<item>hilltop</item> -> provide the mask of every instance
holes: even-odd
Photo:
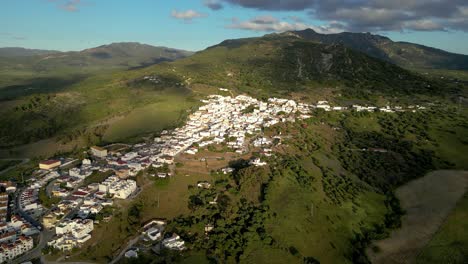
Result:
[[[294,92],[306,92],[318,87],[334,87],[353,96],[367,97],[377,94],[395,95],[424,94],[440,94],[443,90],[439,84],[428,80],[420,75],[399,67],[393,64],[370,56],[339,44],[324,44],[307,41],[293,37],[280,37],[268,35],[264,37],[229,40],[224,41],[217,45],[210,47],[187,58],[179,60],[173,63],[159,65],[145,69],[145,73],[153,72],[168,75],[190,84],[199,83],[217,86],[224,86],[235,87],[244,92],[258,95],[271,93],[282,94]]]
[[[3,47],[5,48],[0,48],[0,57],[23,57],[27,56],[46,55],[55,53],[59,53],[61,51],[51,50],[30,49],[29,49],[18,47]]]
[[[217,87],[229,87],[236,93],[246,93],[258,98],[299,96],[307,99],[333,98],[348,104],[356,100],[375,103],[387,100],[408,100],[415,102],[437,96],[457,96],[460,92],[439,80],[430,80],[418,74],[338,44],[320,44],[292,37],[267,36],[259,38],[228,40],[187,57],[146,67],[129,70],[126,63],[123,71],[93,76],[75,75],[57,78],[36,79],[22,84],[0,88],[0,98],[4,100],[22,99],[15,104],[3,110],[5,114],[2,120],[6,125],[0,132],[2,146],[10,146],[33,142],[42,139],[70,133],[77,135],[68,138],[78,138],[85,133],[89,124],[117,116],[143,116],[132,112],[136,109],[143,109],[152,102],[148,98],[166,98],[167,94],[176,96],[175,104],[169,108],[181,111],[192,105],[183,103],[194,94],[202,95]],[[176,51],[133,43],[119,43],[72,53],[61,53],[44,57],[42,66],[79,65],[84,61],[100,61],[90,66],[110,64],[117,68],[115,61],[131,60],[159,50],[169,61],[183,55]],[[107,131],[114,131],[108,140],[119,140],[146,132],[155,127],[142,118],[138,118],[138,124],[132,123],[133,130],[119,124],[128,133],[120,133],[106,126]],[[150,112],[158,115],[165,110],[155,108],[150,111],[144,110],[145,116]],[[20,126],[28,120],[33,120],[36,125],[27,127]],[[105,111],[98,105],[108,105]],[[178,120],[179,114],[174,114],[174,119]],[[74,130],[81,126],[79,133]],[[174,96],[168,102],[173,102]]]
[[[102,70],[128,69],[138,67],[142,67],[166,61],[171,61],[191,55],[192,52],[164,47],[159,47],[133,42],[126,42],[122,43],[114,43],[80,51],[60,52],[54,51],[31,50],[20,48],[0,48],[0,57],[4,57],[0,63],[0,70],[3,72],[19,72],[31,74],[56,74],[61,72],[70,73],[87,73]]]
[[[307,29],[300,31],[291,31],[279,34],[273,34],[270,36],[281,36],[294,37],[305,40],[325,44],[337,44],[342,45],[357,51],[362,52],[370,56],[396,64],[402,67],[409,68],[449,69],[452,70],[468,70],[468,55],[452,53],[442,50],[417,44],[406,42],[396,42],[387,37],[368,33],[356,33],[346,32],[334,34],[320,34],[311,29]]]

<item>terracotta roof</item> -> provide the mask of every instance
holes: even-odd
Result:
[[[89,194],[86,192],[80,191],[76,191],[71,195],[78,196],[85,196]]]
[[[43,161],[39,164],[50,165],[61,161],[57,160],[45,160],[47,161]]]

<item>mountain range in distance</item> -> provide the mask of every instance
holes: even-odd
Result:
[[[0,48],[0,56],[2,59],[0,63],[0,67],[5,70],[28,70],[36,72],[49,72],[57,70],[72,69],[88,70],[103,69],[126,69],[146,66],[166,61],[171,61],[191,55],[194,52],[163,47],[159,47],[133,42],[124,42],[120,43],[114,43],[80,51],[74,51],[64,52],[49,50],[42,50],[18,48],[11,47],[5,48]]]
[[[0,56],[4,62],[0,62],[0,67],[14,67],[20,69],[30,69],[38,71],[50,71],[60,67],[71,68],[101,67],[124,68],[142,67],[168,61],[172,61],[192,55],[194,52],[164,47],[159,47],[133,42],[121,42],[78,51],[63,52],[51,50],[28,49],[12,47],[0,48]],[[299,31],[290,31],[279,33],[267,34],[262,38],[294,38],[316,43],[341,45],[372,57],[392,63],[404,68],[462,70],[468,70],[468,55],[452,53],[438,49],[408,42],[396,42],[387,37],[368,33],[354,33],[346,32],[334,34],[320,34],[311,29]],[[225,40],[217,45],[237,45],[249,39]]]
[[[38,56],[52,54],[56,53],[60,53],[60,51],[54,50],[29,49],[20,47],[2,47],[4,48],[0,48],[0,57],[6,57],[8,58],[17,57]]]

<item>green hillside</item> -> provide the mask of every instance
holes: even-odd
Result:
[[[364,251],[372,240],[385,238],[392,229],[399,227],[402,211],[393,193],[395,188],[434,169],[449,168],[466,169],[467,135],[466,110],[455,103],[458,97],[467,93],[466,85],[412,72],[341,45],[315,43],[292,36],[270,35],[262,38],[229,40],[185,58],[146,67],[130,67],[130,61],[139,56],[133,53],[131,44],[105,46],[84,51],[77,57],[73,53],[38,64],[48,71],[62,67],[70,69],[85,62],[90,67],[117,69],[113,71],[68,74],[66,70],[53,77],[35,76],[36,80],[26,79],[18,69],[10,72],[9,84],[0,89],[0,147],[4,156],[53,156],[57,151],[80,153],[79,147],[120,141],[135,142],[168,128],[179,126],[206,95],[220,92],[219,87],[230,88],[226,95],[249,94],[257,98],[282,97],[310,103],[325,99],[341,105],[362,104],[386,105],[423,103],[428,106],[427,111],[395,113],[327,112],[316,110],[310,119],[273,126],[262,131],[268,137],[282,135],[281,145],[276,146],[275,156],[262,158],[270,165],[259,169],[249,165],[244,159],[261,155],[254,151],[234,162],[223,158],[193,163],[202,167],[212,162],[235,167],[233,174],[217,174],[214,169],[202,174],[188,169],[190,176],[182,170],[190,165],[178,163],[173,179],[161,182],[139,173],[137,180],[145,186],[136,198],[122,201],[115,209],[115,215],[109,224],[96,226],[91,240],[80,249],[70,253],[73,261],[90,261],[107,264],[137,234],[140,224],[155,217],[167,217],[170,221],[166,231],[176,231],[187,243],[188,251],[178,254],[164,251],[158,256],[141,254],[136,263],[164,262],[211,263],[369,263]],[[212,182],[214,188],[207,190],[193,187],[200,179]],[[206,236],[203,228],[209,224],[215,228]],[[128,58],[123,70],[118,70],[119,61]],[[12,172],[3,177],[19,177],[19,173]],[[215,151],[206,148],[202,155]],[[217,197],[217,207],[210,204]],[[384,151],[366,151],[370,149],[384,149]]]
[[[419,75],[389,63],[373,58],[340,45],[328,45],[313,43],[289,37],[266,36],[262,38],[232,40],[226,41],[186,58],[129,71],[102,74],[91,78],[89,74],[64,74],[58,77],[36,78],[0,88],[0,99],[5,100],[3,112],[2,122],[7,125],[0,130],[0,140],[2,146],[16,146],[69,133],[79,127],[83,129],[93,123],[106,123],[131,114],[136,108],[145,107],[151,102],[149,94],[164,96],[175,92],[185,98],[192,93],[206,94],[213,87],[229,87],[237,93],[246,93],[259,97],[281,96],[288,97],[294,94],[307,98],[320,99],[320,96],[329,96],[345,103],[350,103],[357,99],[375,103],[381,101],[381,97],[412,101],[427,100],[434,96],[456,96],[459,92],[458,88],[447,85],[439,80],[429,80]],[[110,45],[52,58],[38,64],[43,66],[49,70],[63,63],[67,66],[80,64],[83,59],[97,60],[112,64],[116,68],[115,61],[131,58],[138,58],[135,49],[144,57],[140,44],[125,43]],[[120,132],[110,129],[108,140],[116,140],[123,139]],[[190,104],[175,104],[181,106],[179,110],[189,109]],[[151,128],[143,127],[137,132],[149,132]],[[144,76],[153,76],[156,81],[145,80]],[[125,133],[126,138],[139,133]],[[181,56],[176,51],[172,56]],[[97,64],[88,62],[90,66]],[[181,94],[180,90],[188,91]]]
[[[176,257],[168,252],[158,255],[157,261],[162,261],[209,263],[213,261],[225,263],[369,263],[364,251],[371,240],[386,238],[392,229],[400,227],[400,218],[404,213],[392,192],[396,187],[435,169],[452,167],[466,170],[466,158],[454,165],[450,162],[467,150],[462,136],[468,132],[462,117],[450,109],[411,113],[398,113],[390,116],[385,113],[341,113],[316,111],[311,119],[294,123],[287,123],[265,129],[265,136],[277,135],[280,131],[284,135],[295,135],[282,141],[281,150],[272,157],[261,157],[270,165],[266,167],[240,166],[231,174],[212,173],[209,178],[215,187],[206,190],[188,187],[188,197],[176,200],[177,204],[185,200],[189,211],[171,221],[168,229],[182,236],[190,250]],[[80,253],[78,260],[96,257],[101,262],[111,258],[112,250],[99,251],[88,248]],[[442,150],[446,140],[440,138],[440,133],[453,136],[453,140],[464,146],[448,156]],[[151,210],[151,199],[135,203],[141,205],[142,211]],[[388,152],[356,151],[365,148],[385,148]],[[139,263],[152,263],[154,256],[142,256]],[[203,228],[212,224],[215,228],[206,235]],[[161,190],[174,189],[174,183],[170,183]],[[218,205],[213,205],[208,202],[218,196]],[[180,174],[175,177],[181,180],[187,179]],[[110,234],[103,239],[112,240]]]
[[[291,36],[318,43],[329,44],[340,44],[373,57],[394,63],[402,67],[409,68],[447,69],[454,70],[468,70],[468,55],[456,54],[418,44],[403,42],[395,42],[387,37],[365,33],[354,33],[346,32],[335,34],[321,34],[316,32],[311,29],[307,29],[302,31],[290,31],[281,35]]]
[[[373,58],[339,45],[325,45],[289,38],[273,36],[268,36],[262,38],[229,40],[171,64],[166,64],[145,69],[146,73],[155,72],[176,75],[188,83],[202,83],[211,85],[236,87],[242,91],[258,95],[262,94],[300,92],[310,90],[316,87],[330,86],[339,87],[346,91],[354,94],[364,96],[376,93],[404,95],[413,94],[428,94],[432,95],[444,92],[441,84],[428,81],[419,75],[413,73],[386,62]]]
[[[7,88],[7,89],[22,90],[32,86],[35,90],[50,89],[48,88],[37,87],[37,82],[41,83],[46,79],[69,79],[85,75],[89,76],[97,73],[124,70],[143,67],[167,61],[171,61],[191,55],[191,52],[163,47],[158,47],[137,43],[113,43],[113,44],[101,46],[76,52],[63,52],[45,51],[27,50],[19,48],[0,48],[0,90]],[[50,80],[51,85],[54,86],[54,80]]]

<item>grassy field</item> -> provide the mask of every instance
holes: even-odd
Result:
[[[186,100],[185,96],[171,95],[167,95],[160,98],[155,102],[142,107],[136,108],[127,115],[111,124],[104,135],[104,141],[114,142],[119,140],[136,136],[151,132],[157,132],[167,128],[176,126],[183,112],[195,105],[195,102]]]
[[[104,181],[105,179],[114,174],[112,171],[102,172],[98,171],[94,171],[93,173],[84,180],[84,184],[87,185],[94,183],[100,183]]]
[[[381,131],[381,127],[378,122],[378,117],[374,115],[368,115],[370,116],[365,116],[357,118],[349,118],[344,121],[349,128],[356,132],[379,132]]]
[[[76,83],[58,84],[61,90],[43,91],[47,94],[22,95],[13,101],[0,101],[1,114],[0,121],[6,125],[0,128],[0,155],[6,157],[19,156],[28,157],[52,155],[58,151],[69,151],[75,147],[87,146],[103,142],[124,141],[147,133],[169,128],[177,125],[191,108],[199,103],[197,96],[203,96],[205,87],[192,90],[177,86],[173,83],[167,83],[160,87],[155,87],[151,85],[135,86],[128,83],[134,78],[142,77],[139,71],[130,71],[126,72],[111,72],[85,78]]]
[[[400,200],[402,207],[406,212],[402,220],[402,228],[396,230],[392,232],[389,238],[375,242],[372,247],[380,249],[376,252],[370,249],[367,252],[373,263],[383,263],[387,264],[396,263],[414,263],[419,253],[430,240],[437,231],[445,219],[457,202],[464,194],[468,185],[468,173],[460,171],[437,171],[431,173],[424,177],[413,181],[401,187],[396,190],[396,195]]]
[[[435,145],[431,147],[440,156],[454,164],[456,168],[461,169],[468,170],[468,157],[461,153],[468,153],[468,126],[466,126],[466,121],[468,117],[468,113],[465,109],[462,114],[451,120],[444,119],[434,120],[429,133],[436,143]]]
[[[339,206],[330,204],[325,201],[325,195],[322,189],[320,181],[316,181],[311,189],[307,190],[292,180],[290,175],[284,175],[271,183],[266,199],[272,213],[275,217],[269,220],[266,224],[274,239],[283,249],[283,264],[290,258],[289,247],[297,248],[301,256],[311,256],[317,259],[322,263],[351,263],[345,256],[350,253],[350,246],[349,242],[355,232],[364,225],[370,227],[374,223],[378,223],[382,221],[385,210],[383,203],[383,196],[372,193],[363,193],[354,202],[346,202]],[[257,253],[252,255],[251,263],[260,263],[256,257],[263,255]],[[312,173],[315,177],[320,178],[318,172]],[[295,262],[300,262],[302,258],[297,258]]]
[[[425,264],[452,263],[457,264],[468,263],[468,222],[466,221],[468,218],[468,192],[466,192],[463,198],[458,203],[453,211],[449,215],[441,227],[436,234],[417,257],[416,263]]]

